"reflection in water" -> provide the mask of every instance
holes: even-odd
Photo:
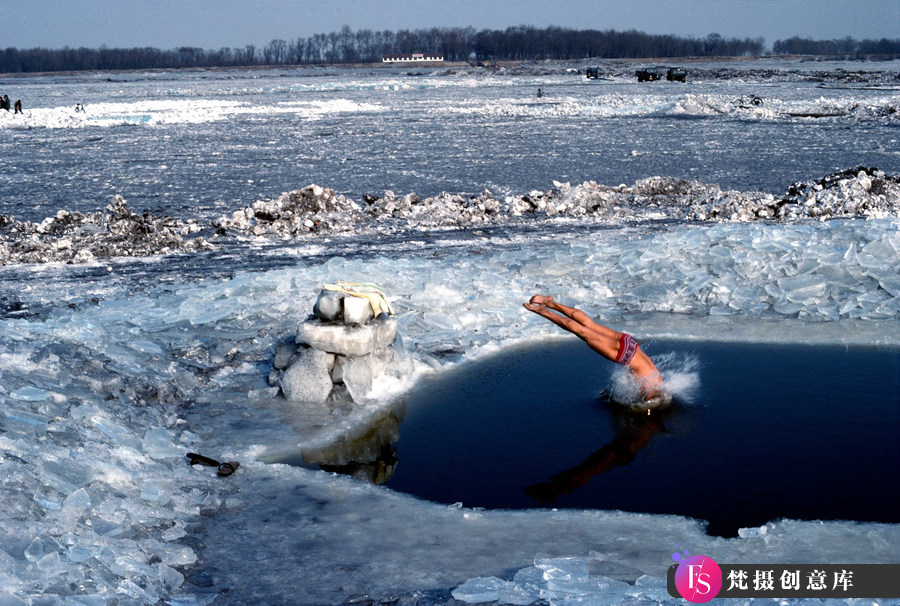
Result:
[[[374,421],[372,425],[360,428],[358,433],[346,435],[336,442],[320,448],[304,448],[301,453],[303,462],[307,464],[316,464],[326,471],[349,475],[376,484],[381,484],[389,480],[395,472],[397,462],[395,445],[399,438],[399,427],[403,417],[402,407],[385,413]]]
[[[619,406],[604,396],[600,401],[610,409],[614,426],[616,430],[613,440],[592,454],[583,462],[552,477],[547,481],[525,487],[525,493],[537,501],[547,504],[551,503],[561,494],[568,494],[588,483],[593,477],[609,470],[615,466],[623,466],[631,463],[639,450],[643,449],[657,432],[664,429],[664,421],[672,414],[673,408],[669,407],[637,411]]]
[[[614,510],[681,515],[708,521],[707,532],[716,536],[736,537],[739,528],[755,527],[779,518],[806,520],[849,520],[896,523],[897,519],[897,393],[896,381],[873,380],[879,369],[898,367],[897,349],[691,342],[692,355],[703,362],[703,394],[694,401],[676,397],[670,409],[635,415],[596,397],[606,378],[591,365],[595,355],[577,341],[514,350],[470,364],[435,381],[424,381],[404,403],[405,407],[335,446],[307,452],[305,459],[376,482],[388,479],[389,488],[434,502],[497,509],[529,509],[537,507]],[[334,417],[326,408],[318,418],[303,408],[303,428]],[[690,462],[692,473],[715,482],[683,482],[685,460]],[[688,349],[685,343],[657,342],[655,348]],[[854,423],[847,423],[847,402],[866,402],[853,409]],[[846,457],[849,450],[862,453],[871,464],[859,466],[859,457]],[[403,462],[398,469],[392,445]],[[304,465],[296,448],[294,464]],[[835,490],[834,478],[841,478],[841,490]]]
[[[673,413],[675,407],[669,406],[650,410],[629,408],[613,403],[606,392],[599,402],[610,410],[616,434],[613,440],[592,454],[581,464],[553,476],[550,480],[526,487],[524,492],[537,501],[547,504],[552,503],[559,495],[570,493],[586,484],[595,476],[618,466],[628,465],[659,431],[666,429],[664,423]],[[354,434],[343,436],[340,440],[319,448],[303,448],[301,454],[303,463],[317,465],[323,470],[347,475],[376,484],[383,484],[392,478],[397,466],[396,448],[404,415],[404,407],[400,406],[379,416],[371,425],[363,427]]]

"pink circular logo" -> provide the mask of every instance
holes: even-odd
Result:
[[[675,574],[675,580],[676,588],[683,598],[693,603],[705,603],[716,597],[722,586],[722,572],[717,563],[710,557],[699,555],[680,559]]]

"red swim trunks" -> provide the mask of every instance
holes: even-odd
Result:
[[[632,361],[638,347],[637,341],[630,335],[626,333],[622,333],[618,340],[619,347],[615,362],[616,363],[626,366]]]

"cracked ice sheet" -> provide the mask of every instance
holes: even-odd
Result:
[[[3,388],[15,393],[18,412],[0,446],[18,459],[14,480],[32,488],[24,493],[11,483],[7,495],[18,495],[17,510],[27,512],[33,501],[62,516],[84,501],[77,486],[96,473],[119,492],[97,492],[110,510],[93,532],[138,532],[138,527],[110,515],[145,514],[147,499],[168,505],[153,508],[175,520],[182,487],[192,487],[188,506],[208,512],[196,537],[200,569],[213,571],[213,592],[230,587],[234,596],[291,602],[301,577],[305,603],[335,603],[364,593],[377,596],[434,588],[448,590],[472,577],[511,576],[540,557],[606,558],[632,568],[633,581],[641,574],[662,579],[676,545],[729,562],[798,562],[885,561],[898,541],[896,525],[779,522],[761,536],[727,540],[706,537],[699,522],[682,518],[603,512],[481,512],[440,506],[325,473],[258,462],[278,444],[317,443],[357,429],[398,393],[410,388],[423,367],[433,372],[454,364],[432,354],[449,344],[463,362],[522,340],[562,337],[520,306],[535,291],[559,293],[618,326],[637,326],[642,337],[898,344],[896,319],[816,319],[810,312],[839,300],[867,313],[890,299],[891,266],[884,264],[896,239],[886,222],[873,221],[801,226],[681,227],[662,231],[622,230],[571,235],[486,237],[433,259],[416,250],[356,254],[220,279],[146,287],[136,294],[125,284],[104,290],[103,299],[91,305],[63,305],[70,284],[49,279],[34,285],[28,296],[48,307],[36,317],[4,320]],[[410,372],[372,396],[374,405],[342,418],[306,416],[307,429],[297,433],[264,398],[248,402],[247,394],[265,387],[265,373],[252,362],[266,359],[280,334],[290,334],[312,306],[319,285],[339,279],[367,279],[382,283],[394,298],[406,350],[417,359]],[[142,453],[170,454],[177,444],[241,461],[241,469],[225,483],[203,485],[192,468],[153,464]],[[59,424],[67,407],[70,419],[53,434],[79,448],[72,474],[60,479],[58,465],[45,465],[31,437]],[[174,383],[195,406],[179,410],[177,400],[147,407],[105,397],[146,382],[157,389]],[[794,317],[771,309],[787,295],[780,287],[765,291],[771,277],[819,270],[826,288],[784,283],[805,297]],[[201,381],[172,361],[199,347],[209,354],[210,377]],[[90,380],[78,369],[97,357],[109,358],[103,376]],[[148,427],[168,427],[182,418],[196,434],[169,432],[148,433]],[[657,286],[676,270],[690,287],[680,291]],[[40,487],[51,483],[76,496],[68,505]],[[36,367],[40,347],[43,372],[19,373],[16,362],[27,359]],[[53,535],[47,523],[35,522],[25,532]],[[30,544],[11,539],[5,546],[20,556]],[[244,349],[247,361],[232,366],[227,356]],[[6,527],[10,536],[27,536],[13,519]],[[746,305],[754,297],[769,297],[765,309]],[[666,312],[674,293],[683,313]],[[62,531],[82,528],[63,520]],[[14,576],[30,579],[20,564]],[[203,591],[185,582],[183,592]],[[126,541],[116,551],[132,553]],[[727,281],[740,271],[742,283]],[[80,568],[96,577],[98,569]]]
[[[718,562],[785,563],[898,562],[895,546],[900,540],[900,527],[893,525],[783,521],[768,524],[764,532],[747,532],[748,538],[723,539],[706,536],[700,522],[675,516],[656,516],[607,511],[482,511],[430,503],[346,477],[286,466],[252,464],[235,488],[228,511],[207,521],[203,559],[215,579],[216,590],[229,589],[229,599],[248,603],[255,600],[303,604],[342,603],[365,594],[376,599],[426,590],[454,588],[470,578],[492,576],[511,578],[516,570],[528,568],[537,559],[572,556],[594,562],[612,563],[618,579],[632,584],[643,574],[662,581],[677,545],[699,554],[714,554]],[[253,572],[254,583],[246,583],[247,571]]]

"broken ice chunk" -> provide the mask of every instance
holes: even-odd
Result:
[[[171,591],[179,588],[184,583],[184,576],[179,572],[173,568],[161,562],[158,565],[159,581],[163,586]]]
[[[281,379],[281,386],[286,399],[294,401],[316,402],[321,403],[326,400],[332,388],[332,382],[328,366],[328,353],[319,349],[308,348],[301,351],[294,363],[285,371]]]
[[[69,460],[56,461],[50,460],[44,460],[43,465],[45,473],[43,478],[46,484],[66,495],[73,493],[79,488],[88,484],[93,480],[94,474],[91,468]]]
[[[562,581],[583,580],[589,577],[588,563],[584,558],[576,557],[561,557],[555,558],[537,559],[534,565],[543,571],[543,577],[545,581],[549,581],[553,580]]]
[[[153,428],[146,431],[143,437],[142,443],[144,451],[152,458],[157,460],[166,459],[177,458],[182,455],[182,451],[174,446],[168,431],[164,428]]]
[[[468,603],[494,602],[498,600],[500,590],[504,588],[511,583],[495,577],[479,577],[469,579],[450,593],[456,599]]]
[[[172,543],[163,543],[155,539],[149,539],[141,542],[141,548],[147,552],[156,556],[160,559],[162,563],[168,566],[175,567],[188,566],[194,564],[197,560],[197,555],[190,547],[183,545]]]
[[[328,324],[316,321],[303,322],[299,326],[296,339],[298,343],[304,344],[316,349],[338,354],[352,356],[362,356],[387,347],[396,339],[398,324],[396,320],[386,314],[381,314],[370,323],[360,326],[349,326],[341,324]]]
[[[364,324],[374,317],[374,312],[370,303],[367,299],[361,297],[345,296],[343,302],[343,322],[346,324]]]
[[[317,318],[327,321],[335,321],[342,317],[343,311],[343,307],[342,303],[343,297],[342,293],[332,291],[328,291],[323,289],[320,293],[314,306],[313,312]]]
[[[45,390],[32,387],[23,387],[10,393],[10,396],[14,399],[22,401],[28,401],[37,402],[46,400],[50,394]]]
[[[36,568],[46,577],[52,576],[59,572],[61,568],[61,562],[58,552],[54,551],[45,555],[41,559],[36,562]]]
[[[41,415],[25,411],[13,409],[7,409],[2,413],[6,419],[0,417],[0,427],[9,434],[24,438],[45,435],[47,431],[49,419]]]
[[[40,537],[35,537],[23,553],[28,562],[35,563],[50,553],[56,553],[57,544],[50,539],[45,540]]]
[[[371,390],[374,379],[382,373],[392,357],[392,351],[389,349],[342,362],[342,379],[354,401],[361,402],[367,392]]]
[[[791,303],[810,304],[817,302],[825,293],[827,289],[827,284],[824,279],[818,276],[810,275],[799,276],[779,279],[776,284],[784,290],[784,295]]]
[[[138,585],[135,581],[128,579],[123,579],[118,586],[118,592],[122,593],[147,604],[155,604],[159,601],[159,597],[155,590],[149,583],[145,583],[145,586]]]

